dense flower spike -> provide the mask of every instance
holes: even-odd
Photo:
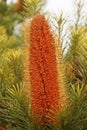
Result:
[[[30,66],[29,65],[30,75],[31,89],[32,107],[33,113],[35,113],[37,117],[43,117],[44,121],[47,122],[47,120],[46,116],[49,115],[50,112],[49,111],[53,109],[53,108],[58,109],[58,102],[60,97],[59,96],[59,90],[57,72],[57,65],[55,51],[55,43],[51,32],[47,22],[44,17],[44,16],[37,14],[39,15],[35,16],[31,22],[30,35],[30,60],[29,58]]]

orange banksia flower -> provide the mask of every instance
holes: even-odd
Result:
[[[44,17],[44,16],[37,14],[39,15],[35,16],[31,22],[30,33],[30,56],[29,61],[30,63],[29,68],[30,74],[31,90],[32,108],[33,113],[35,113],[37,117],[43,117],[44,122],[48,122],[47,115],[49,116],[50,114],[50,110],[54,109],[52,108],[58,109],[58,103],[60,98],[59,95],[58,74],[57,76],[57,66],[55,50],[55,44],[54,39],[51,32],[48,24]]]

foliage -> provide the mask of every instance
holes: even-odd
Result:
[[[22,69],[21,58],[22,54],[21,52],[21,48],[20,50],[18,44],[17,46],[17,41],[16,37],[12,36],[8,36],[6,33],[6,29],[4,27],[0,27],[0,33],[1,31],[0,36],[0,62],[1,60],[0,65],[0,82],[1,80],[0,88],[1,92],[5,90],[6,87],[13,84],[20,83],[22,79],[22,72],[21,67]]]
[[[87,84],[87,61],[86,63],[87,59],[87,38],[86,34],[87,32],[85,27],[80,27],[76,30],[75,28],[70,29],[72,30],[71,33],[71,43],[65,58],[66,62],[66,65],[71,67],[68,68],[68,70],[70,69],[69,73],[68,71],[68,79],[70,83],[74,83],[79,81],[80,83]],[[69,76],[70,72],[71,74],[71,76]]]
[[[85,98],[86,94],[86,91],[84,90],[87,90],[87,88],[79,85],[78,83],[78,87],[77,85],[75,89],[75,86],[71,86],[70,95],[70,102],[71,102],[67,108],[61,113],[59,113],[60,125],[60,126],[59,130],[69,130],[67,129],[72,130],[78,130],[76,129],[81,130],[85,130],[87,129],[87,125],[85,125],[87,121],[87,112],[86,114],[87,109],[86,104],[87,106],[86,96]]]
[[[77,1],[76,6],[77,4],[77,10],[76,17],[77,15],[75,25],[71,26],[70,29],[70,39],[69,37],[70,41],[69,39],[70,42],[68,42],[69,44],[68,43],[69,47],[68,50],[65,56],[66,68],[67,71],[66,71],[68,82],[74,84],[78,82],[79,80],[80,84],[87,84],[87,61],[86,63],[87,59],[87,30],[85,25],[83,25],[83,23],[85,24],[85,22],[80,19],[83,17],[84,17],[82,13],[81,13],[83,9],[84,6],[83,5],[82,1],[77,2],[79,1]],[[67,69],[68,67],[68,71]]]
[[[45,7],[46,1],[47,0],[22,0],[23,8],[23,9],[22,13],[24,17],[32,18],[32,17],[41,12],[42,12],[44,5]]]
[[[0,103],[0,115],[2,122],[4,119],[4,123],[5,121],[7,125],[11,125],[11,128],[13,125],[13,129],[15,126],[15,128],[23,130],[21,129],[27,129],[31,130],[29,129],[33,130],[32,120],[28,117],[28,104],[29,103],[25,102],[24,96],[25,98],[24,94],[25,95],[22,85],[23,84],[18,85],[17,83],[16,85],[14,85],[8,88],[6,88],[6,95],[4,98],[1,94],[0,98],[1,102]],[[27,100],[28,102],[28,99]]]
[[[1,0],[0,5],[0,24],[1,26],[5,26],[6,30],[7,28],[7,32],[10,36],[11,34],[12,36],[15,26],[21,22],[22,22],[22,18],[20,14],[17,12],[17,8],[15,4],[7,5],[6,1],[5,0]]]

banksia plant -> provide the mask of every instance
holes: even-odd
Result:
[[[30,73],[31,91],[32,109],[33,113],[35,113],[37,117],[43,117],[44,122],[47,122],[47,120],[46,116],[48,116],[50,112],[53,108],[58,109],[58,102],[60,98],[59,95],[59,90],[57,72],[57,65],[55,51],[55,46],[53,37],[47,22],[44,17],[45,16],[38,15],[36,16],[35,16],[31,22],[30,35],[30,64],[29,69]]]
[[[31,97],[31,106],[33,115],[36,117],[37,122],[39,122],[41,118],[43,123],[49,123],[53,121],[48,117],[56,116],[52,113],[55,113],[62,110],[61,107],[65,100],[62,101],[61,93],[61,89],[66,89],[62,87],[64,86],[60,86],[59,78],[60,74],[58,72],[58,64],[57,60],[55,40],[54,39],[52,33],[48,24],[43,15],[38,14],[32,19],[30,24],[26,24],[27,28],[25,27],[26,32],[25,30],[24,34],[25,44],[24,49],[26,54],[26,50],[27,52],[27,56],[25,56],[24,60],[25,60],[28,55],[29,60],[24,61],[24,65],[25,74],[24,79],[26,79],[26,73],[28,74],[27,79],[29,78],[30,82],[27,83],[28,88],[26,86],[26,80],[23,82],[25,82],[25,86],[28,90],[28,93]],[[62,96],[64,96],[63,99],[65,98],[65,95]],[[29,30],[28,28],[29,26]],[[29,69],[28,67],[29,65]],[[29,86],[30,84],[30,88]],[[28,61],[30,62],[27,62]]]

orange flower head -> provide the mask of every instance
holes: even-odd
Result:
[[[30,76],[31,90],[32,108],[33,113],[35,113],[37,117],[43,117],[44,122],[48,122],[49,118],[48,120],[47,116],[50,116],[50,110],[54,109],[52,108],[58,109],[59,94],[59,90],[57,74],[57,66],[55,50],[55,44],[54,39],[51,32],[48,24],[44,16],[43,16],[39,14],[33,18],[31,22],[30,33],[30,54],[29,58],[30,62],[29,68]]]

